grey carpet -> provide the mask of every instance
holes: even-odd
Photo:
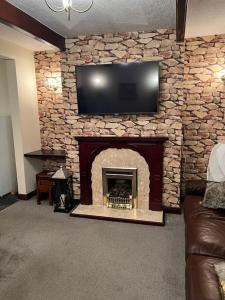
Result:
[[[0,212],[0,299],[9,300],[153,300],[185,300],[184,277],[184,231],[183,216],[175,215],[169,215],[165,227],[132,224],[74,218],[60,213],[53,213],[52,208],[46,204],[39,206],[38,207],[34,200],[18,202],[4,210]]]
[[[2,197],[0,197],[0,211],[13,204],[17,201],[18,201],[18,199],[16,195],[8,194]]]

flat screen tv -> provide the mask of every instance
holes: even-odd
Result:
[[[158,112],[158,108],[160,73],[159,61],[153,61],[151,62],[132,63],[124,64],[110,64],[96,65],[76,66],[76,81],[77,87],[78,109],[79,114],[93,114],[97,115],[104,114],[149,114]]]

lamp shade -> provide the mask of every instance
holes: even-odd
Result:
[[[60,168],[53,174],[52,178],[55,179],[65,179],[67,178],[72,174],[68,171],[70,170],[64,169],[61,165]]]

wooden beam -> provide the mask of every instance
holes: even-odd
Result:
[[[4,23],[12,25],[27,32],[34,37],[35,37],[53,45],[57,47],[61,50],[65,50],[65,38],[62,36],[56,33],[35,19],[14,6],[4,0],[0,0],[0,20]]]
[[[184,42],[185,32],[186,24],[186,20],[187,8],[188,0],[176,0],[176,39],[177,43],[181,43]]]

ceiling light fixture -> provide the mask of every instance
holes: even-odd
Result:
[[[73,0],[61,0],[61,2],[62,2],[60,7],[53,4],[50,4],[50,2],[54,2],[54,0],[53,1],[45,0],[46,4],[49,8],[50,9],[54,12],[61,12],[65,11],[67,13],[68,19],[70,22],[71,10],[72,10],[79,13],[84,13],[90,10],[93,4],[94,0],[89,0],[90,3],[86,8],[82,9],[75,8],[73,5]],[[56,2],[58,2],[57,0]]]

